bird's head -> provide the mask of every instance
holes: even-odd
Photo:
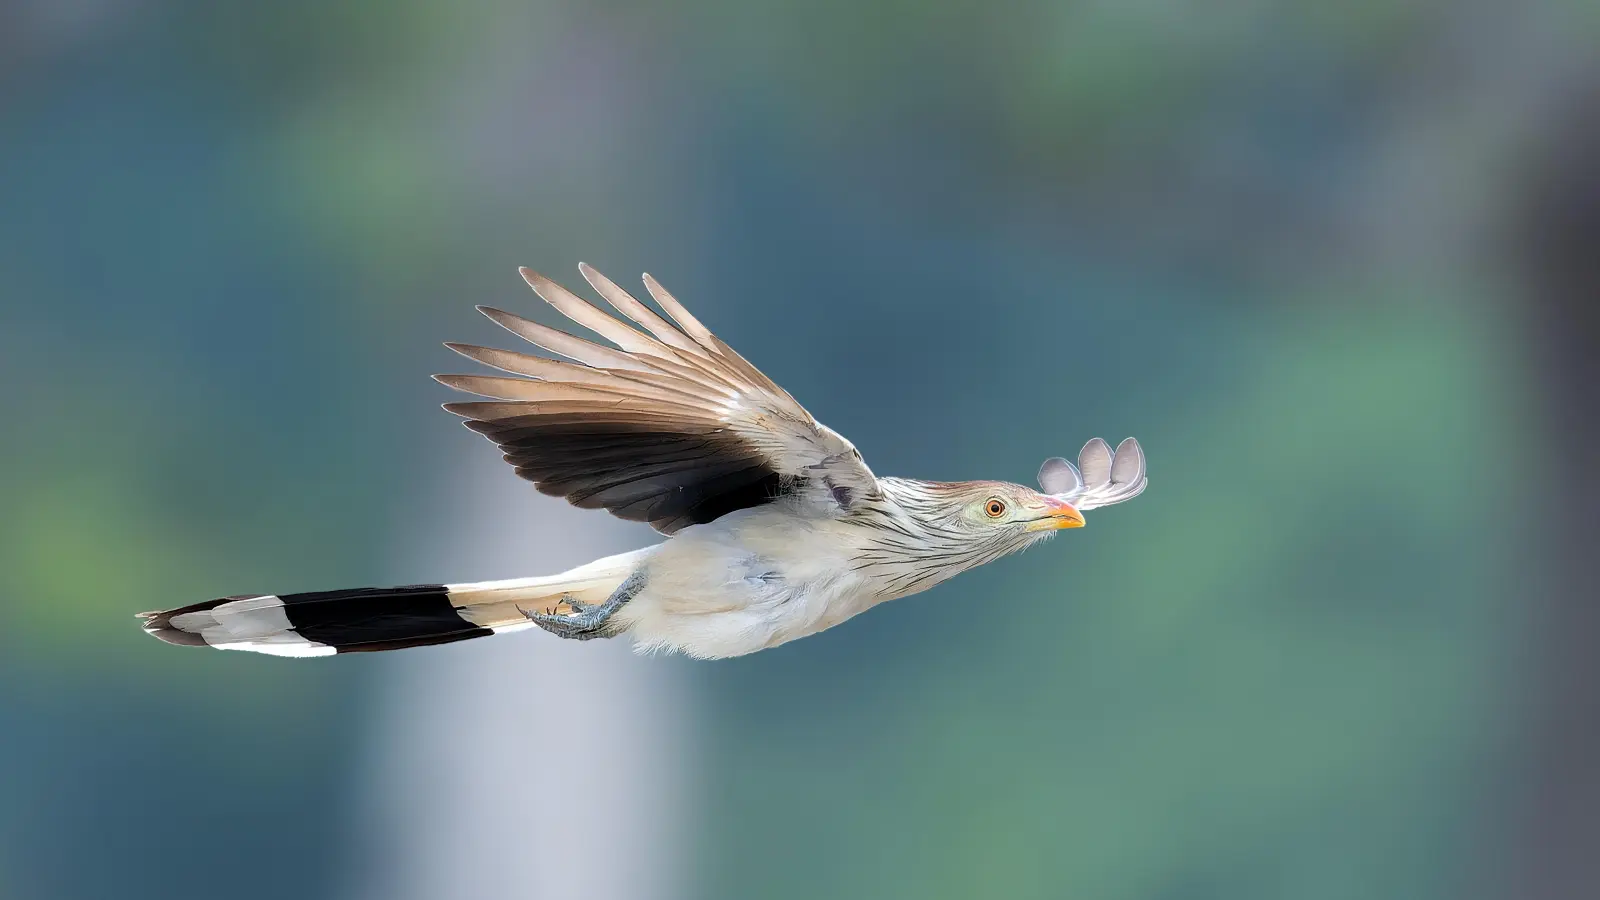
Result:
[[[1022,549],[1060,530],[1084,526],[1082,511],[1125,501],[1141,493],[1147,483],[1143,450],[1130,438],[1114,450],[1097,438],[1086,444],[1076,465],[1060,457],[1046,461],[1039,474],[1041,490],[1000,481],[934,482],[889,478],[877,480],[893,514],[867,520],[874,523],[875,564],[900,567],[889,581],[894,595],[913,593],[968,569]]]
[[[878,480],[896,514],[872,519],[875,549],[868,557],[878,561],[888,573],[887,591],[895,596],[917,592],[967,570],[1025,548],[1059,530],[1083,526],[1083,516],[1071,502],[1017,484],[995,481],[937,482],[884,478]]]
[[[1130,437],[1115,450],[1097,437],[1082,448],[1077,465],[1059,457],[1046,461],[1039,471],[1040,490],[1000,481],[930,482],[880,478],[890,497],[913,520],[915,535],[888,539],[913,554],[966,567],[1018,550],[1059,530],[1084,526],[1083,511],[1122,502],[1138,495],[1147,484],[1143,449]]]
[[[902,544],[909,555],[936,560],[945,560],[964,568],[1013,552],[1062,529],[1081,527],[1085,519],[1071,502],[1013,483],[994,481],[934,482],[885,478],[880,480],[897,506],[906,514],[907,534],[888,528],[884,536],[889,543]]]
[[[961,524],[976,534],[1026,535],[1084,526],[1084,518],[1077,508],[1063,499],[1044,494],[1019,484],[993,481],[977,481],[952,484],[946,501]]]

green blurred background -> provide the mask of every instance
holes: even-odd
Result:
[[[1027,2],[680,2],[9,0],[0,3],[0,860],[0,898],[372,897],[883,898],[1540,898],[1600,896],[1600,665],[1594,661],[1600,197],[1595,8],[1590,2]],[[225,594],[540,574],[651,540],[648,532],[542,499],[445,413],[428,373],[464,368],[438,341],[506,342],[470,308],[484,302],[552,320],[515,273],[528,264],[575,286],[580,258],[629,286],[647,268],[732,344],[858,445],[880,474],[1021,480],[1094,435],[1140,437],[1152,462],[1151,490],[1057,541],[801,642],[739,660],[701,664],[526,636],[366,658],[303,661],[180,650],[142,637],[131,614]],[[1016,629],[973,627],[974,608],[1015,610]]]

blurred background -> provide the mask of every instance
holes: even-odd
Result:
[[[1600,11],[1590,2],[1387,2],[740,2],[0,0],[0,894],[0,898],[937,898],[1581,898],[1600,890],[1600,610],[1594,576],[1600,502]],[[653,541],[650,531],[541,497],[436,405],[450,398],[427,374],[470,369],[439,341],[509,342],[471,306],[488,303],[554,321],[515,273],[528,264],[577,287],[580,259],[632,287],[646,268],[888,475],[1022,480],[1093,435],[1142,439],[1153,486],[1136,504],[1091,515],[1091,527],[809,639],[742,659],[704,664],[528,635],[386,655],[305,661],[180,650],[141,636],[132,613],[226,594],[538,575]],[[974,607],[1024,609],[1026,628],[973,629]]]

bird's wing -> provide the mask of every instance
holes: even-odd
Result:
[[[609,304],[638,327],[632,327],[530,269],[520,271],[535,293],[572,321],[613,343],[613,349],[496,309],[478,308],[503,328],[570,362],[469,345],[446,344],[461,355],[516,376],[437,375],[442,384],[492,400],[445,404],[447,410],[466,419],[465,425],[496,442],[519,476],[534,482],[539,490],[586,508],[603,508],[624,519],[645,521],[664,534],[785,496],[796,497],[818,515],[841,515],[879,492],[877,481],[851,443],[814,419],[797,401],[714,335],[647,274],[644,283],[671,323],[586,264],[580,266],[584,278]]]
[[[1114,450],[1103,440],[1097,437],[1089,441],[1080,452],[1077,466],[1059,456],[1049,459],[1041,467],[1038,478],[1043,491],[1066,500],[1081,511],[1112,505],[1130,500],[1142,493],[1148,482],[1145,455],[1137,441],[1131,437],[1126,439]]]

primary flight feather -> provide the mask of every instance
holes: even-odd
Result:
[[[1114,449],[1097,437],[1084,445],[1076,464],[1056,456],[1039,469],[1040,491],[1002,481],[938,482],[875,476],[851,442],[814,419],[795,399],[714,335],[648,274],[643,282],[666,318],[587,265],[579,265],[585,280],[624,319],[619,319],[530,269],[521,272],[534,291],[560,313],[614,345],[598,344],[498,309],[478,307],[490,320],[560,359],[450,342],[450,350],[505,374],[435,375],[442,384],[485,399],[444,406],[498,446],[509,464],[542,492],[650,525],[669,540],[552,576],[476,583],[375,588],[281,595],[239,595],[142,615],[146,632],[172,643],[300,657],[425,646],[535,627],[574,640],[630,634],[638,648],[671,650],[709,659],[747,654],[821,631],[887,600],[912,594],[1084,521],[1082,511],[1131,500],[1147,486],[1144,451],[1131,437]]]

